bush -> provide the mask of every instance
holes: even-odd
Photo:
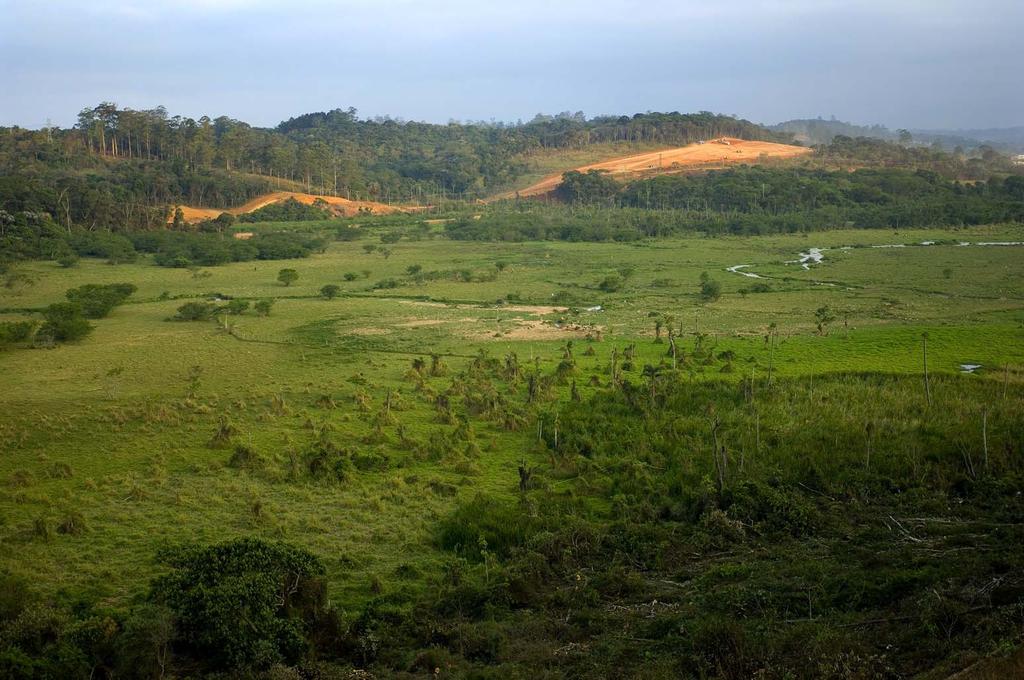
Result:
[[[251,447],[243,444],[237,444],[228,462],[228,466],[234,468],[251,470],[263,468],[266,462],[261,455]]]
[[[598,288],[602,291],[608,293],[614,292],[620,290],[623,284],[623,279],[617,275],[611,275],[606,277],[598,284]]]
[[[276,663],[296,663],[309,646],[309,635],[328,612],[324,581],[325,567],[317,557],[307,551],[285,544],[247,538],[210,546],[189,546],[162,551],[157,559],[171,570],[153,582],[150,599],[172,611],[185,646],[191,653],[217,667],[227,669],[264,669]]]
[[[254,311],[260,316],[264,317],[269,316],[274,302],[272,299],[264,299],[257,301],[254,305]]]
[[[289,286],[299,278],[298,272],[294,269],[288,268],[280,270],[276,279],[285,286]]]
[[[234,315],[238,315],[243,313],[249,309],[250,305],[249,301],[238,299],[233,299],[228,302],[225,309],[228,313]]]
[[[43,311],[45,322],[36,335],[37,342],[51,343],[56,342],[72,342],[82,339],[91,332],[93,328],[82,315],[80,306],[72,303],[53,303]]]
[[[70,268],[78,264],[80,258],[73,250],[67,249],[58,254],[55,258],[55,260],[62,268]]]
[[[0,322],[0,348],[12,344],[29,340],[38,324],[34,321],[16,321],[14,322]]]
[[[217,306],[211,303],[203,302],[188,302],[178,308],[177,312],[172,320],[178,321],[204,321],[212,319],[218,311]]]
[[[699,294],[701,299],[706,302],[712,302],[718,300],[721,295],[721,285],[718,281],[711,279],[707,272],[703,272],[700,278]]]
[[[332,299],[338,295],[341,291],[341,288],[338,286],[333,284],[329,284],[324,286],[320,290],[320,292],[323,297],[327,299]]]
[[[539,517],[532,516],[521,508],[478,494],[472,501],[462,504],[446,519],[440,523],[440,543],[442,548],[455,552],[468,559],[483,560],[483,548],[501,557],[509,556],[513,548],[525,545],[528,539],[543,528]]]
[[[102,285],[98,284],[87,284],[67,291],[66,296],[69,301],[79,306],[84,317],[91,319],[98,319],[106,317],[114,307],[124,303],[137,289],[133,284],[123,283]]]

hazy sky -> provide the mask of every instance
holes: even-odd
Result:
[[[265,126],[305,112],[355,106],[362,116],[389,115],[413,120],[528,119],[538,112],[583,111],[588,114],[711,110],[769,123],[793,118],[835,115],[841,119],[900,127],[986,127],[1024,125],[1024,0],[585,0],[83,0],[0,0],[0,125],[72,125],[79,109],[107,100],[135,109],[165,105],[172,115],[226,115]]]

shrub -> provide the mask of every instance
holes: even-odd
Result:
[[[12,344],[29,340],[38,324],[34,321],[16,321],[14,322],[0,322],[0,348]]]
[[[299,278],[298,272],[294,269],[288,268],[279,270],[277,280],[285,286],[289,286]]]
[[[620,290],[623,284],[623,279],[617,275],[611,275],[606,277],[598,284],[598,288],[602,291],[608,293]]]
[[[157,558],[171,571],[153,582],[151,596],[153,601],[166,607],[173,613],[184,644],[192,653],[218,667],[228,669],[264,669],[275,663],[296,663],[309,645],[308,637],[318,621],[328,617],[326,590],[323,579],[325,568],[318,558],[305,550],[285,544],[247,538],[209,546],[188,546],[162,551]]]
[[[217,306],[211,303],[203,302],[188,302],[178,308],[177,312],[172,320],[178,321],[204,321],[212,319],[218,311]]]
[[[332,299],[336,297],[341,292],[341,288],[338,286],[333,284],[324,285],[320,290],[321,295],[327,299]]]
[[[263,468],[266,462],[261,455],[251,447],[243,444],[237,444],[228,462],[228,466],[234,468],[251,470]]]
[[[96,284],[88,284],[67,291],[66,296],[69,301],[79,307],[83,316],[90,319],[98,319],[106,317],[113,308],[121,304],[137,290],[136,285],[125,283],[100,285]]]
[[[68,342],[80,340],[90,333],[93,328],[82,315],[79,305],[70,303],[53,303],[43,311],[45,322],[36,335],[36,340],[48,343],[61,341]]]
[[[258,315],[264,317],[269,316],[274,302],[272,299],[264,299],[257,301],[254,305],[254,309]]]
[[[58,254],[55,260],[62,268],[70,268],[77,265],[80,259],[77,253],[69,249]]]
[[[249,309],[250,305],[249,301],[238,299],[233,299],[228,302],[225,309],[228,313],[234,315],[238,315],[243,313]]]
[[[472,501],[462,504],[440,524],[440,543],[442,548],[455,552],[468,559],[483,560],[482,545],[486,545],[487,550],[501,557],[509,556],[513,548],[524,545],[529,538],[541,530],[540,518],[532,516],[516,506],[482,495],[477,495]]]
[[[79,512],[71,512],[61,520],[57,527],[57,531],[62,534],[71,535],[79,535],[86,532],[88,528],[84,518]]]
[[[717,281],[711,278],[707,272],[703,272],[700,278],[699,295],[702,301],[711,302],[718,300],[721,295],[721,284]]]

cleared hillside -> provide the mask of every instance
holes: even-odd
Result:
[[[735,163],[754,163],[767,158],[776,159],[797,157],[811,152],[809,148],[763,141],[752,141],[729,137],[724,137],[712,141],[695,143],[683,147],[660,150],[622,157],[569,169],[546,177],[540,181],[516,192],[509,192],[499,195],[495,199],[541,196],[552,192],[562,183],[562,174],[570,170],[582,172],[597,170],[613,175],[643,175],[681,172],[691,169],[718,167]]]
[[[361,211],[373,214],[389,214],[401,212],[414,212],[424,209],[420,206],[402,207],[368,201],[355,201],[335,196],[319,195],[298,192],[278,191],[255,198],[235,208],[225,209],[180,206],[186,222],[196,222],[215,218],[225,212],[235,215],[246,214],[275,203],[291,199],[310,206],[318,199],[324,201],[332,212],[338,216],[353,216]]]

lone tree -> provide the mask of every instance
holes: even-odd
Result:
[[[721,284],[717,281],[711,278],[709,274],[705,270],[700,277],[699,294],[702,301],[711,302],[718,300],[721,295]]]
[[[815,313],[818,335],[827,335],[828,327],[836,318],[835,314],[829,306],[826,305],[818,308]]]
[[[269,316],[274,302],[272,299],[264,299],[257,301],[254,305],[254,310],[259,316],[264,317]]]
[[[327,299],[333,299],[339,294],[341,290],[339,286],[333,284],[329,284],[324,286],[320,289],[320,292],[323,297]]]
[[[299,278],[298,272],[295,270],[290,268],[286,268],[280,270],[276,279],[285,286],[289,286]]]

